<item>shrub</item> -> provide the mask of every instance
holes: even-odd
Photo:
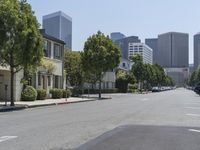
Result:
[[[45,100],[47,95],[47,91],[43,89],[38,89],[37,92],[37,100]]]
[[[117,93],[118,91],[118,89],[114,88],[116,89],[104,89],[103,88],[102,93]],[[98,91],[99,91],[99,90],[98,89]]]
[[[51,94],[53,99],[59,99],[63,97],[63,90],[61,89],[52,89],[50,90],[50,94]]]
[[[121,93],[127,93],[128,87],[128,83],[127,79],[117,79],[116,82],[116,87],[119,91]]]
[[[72,95],[73,97],[77,97],[81,95],[82,94],[82,90],[80,88],[76,87],[75,86],[72,90]]]
[[[69,98],[72,94],[70,89],[65,89],[67,90],[63,90],[63,98]]]
[[[102,88],[101,93],[117,93],[118,91],[119,90],[115,88],[113,89],[103,89]],[[98,94],[99,93],[99,89],[89,89],[89,94]],[[84,89],[84,94],[88,94],[88,89]]]
[[[130,93],[134,93],[138,91],[138,85],[136,84],[132,84],[128,85],[128,92]]]
[[[37,97],[37,92],[34,87],[30,86],[26,86],[26,88],[22,91],[21,96],[21,100],[24,101],[35,101]]]

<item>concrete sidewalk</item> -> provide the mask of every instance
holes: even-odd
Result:
[[[65,104],[76,103],[85,102],[94,101],[98,99],[96,98],[84,98],[74,97],[69,97],[71,98],[54,99],[39,100],[33,101],[21,101],[15,102],[15,106],[10,106],[10,102],[7,103],[7,106],[3,106],[5,105],[5,102],[0,102],[0,112],[10,111],[26,109],[27,108],[41,107],[45,106],[58,105]]]

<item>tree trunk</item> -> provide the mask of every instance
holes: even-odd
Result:
[[[14,77],[15,73],[14,72],[14,68],[12,67],[10,67],[11,75],[11,82],[10,80],[11,84],[10,88],[11,92],[11,98],[10,103],[11,101],[10,105],[12,106],[15,106],[14,101]]]
[[[99,99],[101,99],[101,80],[99,83]]]

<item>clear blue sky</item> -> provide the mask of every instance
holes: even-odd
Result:
[[[190,63],[193,62],[193,35],[200,31],[200,0],[28,0],[32,7],[40,23],[42,22],[42,16],[60,10],[64,12],[73,18],[73,50],[82,50],[85,41],[91,34],[95,33],[99,30],[103,32],[108,35],[112,32],[118,31],[128,36],[135,35],[139,36],[142,41],[146,38],[152,38],[157,37],[158,34],[173,31],[188,33],[190,34]]]

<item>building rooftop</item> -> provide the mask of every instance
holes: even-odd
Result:
[[[66,43],[63,41],[52,36],[48,35],[45,31],[45,29],[40,29],[40,33],[41,33],[43,37],[51,40],[65,45]]]
[[[171,34],[181,34],[190,35],[187,33],[177,32],[171,31],[169,32],[168,32],[160,34],[158,35]]]
[[[56,12],[43,16],[43,20],[46,19],[47,19],[58,16],[62,16],[66,18],[71,21],[72,21],[72,17],[68,16],[68,15],[61,11],[57,11],[59,12]]]

